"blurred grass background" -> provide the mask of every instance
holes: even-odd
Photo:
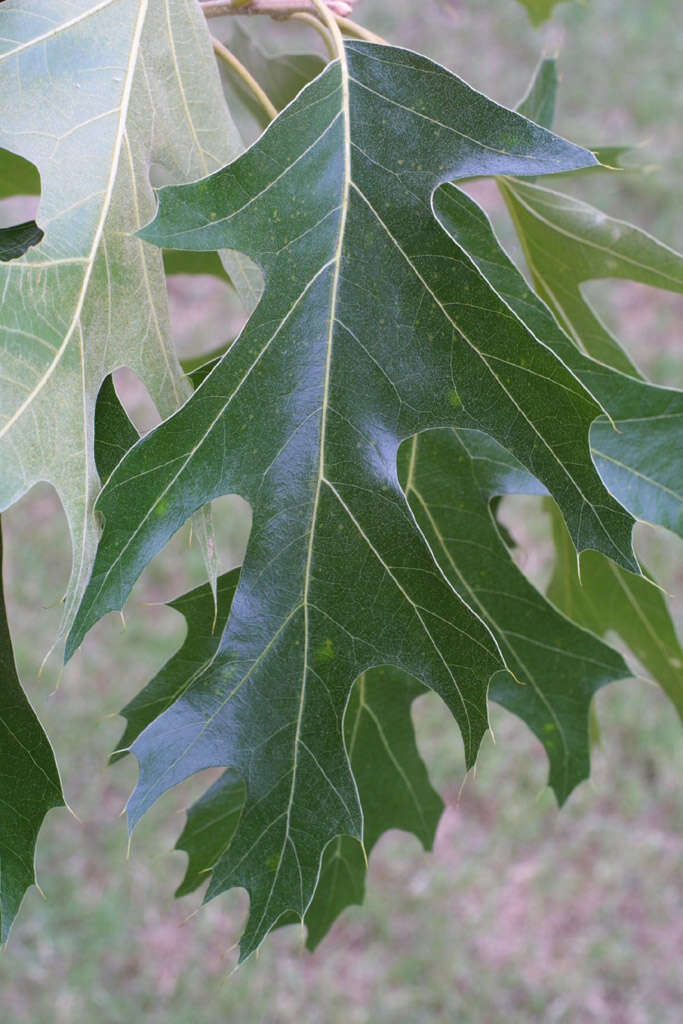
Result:
[[[185,627],[177,614],[159,604],[202,580],[201,560],[182,532],[148,569],[128,606],[126,631],[114,615],[98,625],[60,680],[56,655],[38,678],[38,668],[59,621],[59,599],[68,574],[69,540],[50,489],[39,487],[5,516],[9,612],[22,680],[53,741],[75,820],[65,810],[50,813],[40,837],[37,872],[47,899],[31,889],[0,965],[0,1019],[8,1024],[118,1022],[288,1024],[539,1021],[679,1024],[683,1002],[681,734],[675,714],[658,689],[630,680],[601,691],[597,703],[603,732],[592,775],[559,814],[546,787],[546,756],[522,724],[493,707],[496,744],[486,740],[475,775],[466,780],[457,728],[444,722],[437,699],[425,697],[415,709],[420,746],[447,804],[433,856],[423,853],[414,839],[395,832],[384,837],[371,859],[366,905],[346,912],[314,956],[305,953],[298,928],[271,935],[262,952],[226,982],[247,904],[245,894],[233,891],[186,920],[199,905],[199,893],[176,903],[171,896],[183,873],[185,855],[169,852],[183,825],[182,810],[203,787],[200,779],[166,796],[138,826],[128,862],[126,827],[120,813],[137,776],[133,759],[105,767],[123,725],[115,715],[180,643]],[[647,172],[562,181],[561,186],[675,244],[683,224],[679,187],[682,158],[680,57],[673,42],[681,9],[677,0],[588,0],[584,6],[561,4],[549,24],[534,31],[516,0],[360,0],[356,19],[395,42],[427,53],[500,102],[515,105],[542,54],[559,52],[562,81],[556,126],[560,132],[582,143],[648,143],[637,156]],[[672,384],[680,372],[681,299],[624,282],[603,282],[590,293],[652,378]],[[211,280],[175,281],[171,294],[182,351],[208,350],[224,340],[226,318],[237,314]],[[533,505],[509,503],[505,514],[519,541],[519,563],[536,580],[546,578],[551,554],[546,524]],[[248,512],[238,499],[221,499],[216,518],[224,567],[239,563],[248,532]],[[681,545],[650,530],[646,539],[649,558],[667,589],[681,588]],[[142,424],[152,424],[140,388],[124,374],[121,383]],[[503,211],[492,189],[480,195],[497,224]],[[288,26],[277,26],[294,43],[310,48],[313,40]]]

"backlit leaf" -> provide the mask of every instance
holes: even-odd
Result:
[[[581,351],[608,365],[634,376],[640,376],[632,362],[582,295],[581,285],[587,281],[609,278],[621,278],[676,292],[683,292],[683,257],[645,232],[623,221],[612,218],[580,200],[538,185],[506,178],[500,186],[515,225],[534,284],[540,296],[549,306],[563,328]]]
[[[554,9],[558,4],[563,2],[563,0],[517,0],[526,8],[529,19],[534,26],[538,26],[550,18],[553,13]]]
[[[556,557],[554,574],[547,591],[548,598],[570,618],[603,637],[610,630],[620,636],[652,679],[666,692],[683,720],[683,652],[663,594],[660,588],[645,576],[638,577],[626,572],[596,552],[586,552],[581,558],[581,578],[578,574],[576,556],[563,524],[549,501],[548,508],[552,518]]]
[[[0,95],[13,98],[3,106],[0,145],[32,162],[40,171],[42,190],[38,221],[46,233],[42,241],[0,269],[0,509],[9,506],[41,479],[53,484],[65,509],[72,541],[73,566],[64,608],[64,627],[69,626],[91,568],[99,534],[92,506],[98,487],[94,456],[94,404],[102,380],[114,369],[126,364],[142,379],[162,415],[170,414],[192,391],[180,369],[172,346],[160,254],[133,236],[155,207],[150,180],[193,180],[234,156],[241,147],[226,109],[202,12],[193,0],[74,0],[66,5],[47,0],[6,0],[1,10]]]

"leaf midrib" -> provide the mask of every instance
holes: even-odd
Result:
[[[681,288],[683,284],[681,280],[623,254],[616,250],[600,244],[584,236],[579,236],[549,220],[522,198],[518,184],[511,179],[504,178],[508,188],[515,198],[530,216],[552,230],[581,245],[607,255],[611,259],[615,259],[643,271],[654,274],[671,282]],[[526,183],[520,187],[532,188],[553,198],[565,198],[562,194],[537,185],[531,186]],[[676,251],[640,229],[635,229],[675,256],[678,255]],[[633,231],[635,227],[627,222],[616,218],[608,218],[610,222],[621,226]],[[588,205],[576,200],[574,205],[592,210]],[[595,279],[576,277],[577,282]],[[547,205],[553,210],[551,200],[547,199]],[[540,198],[539,203],[544,202]]]
[[[538,429],[533,421],[526,414],[489,362],[490,358],[469,339],[460,326],[450,315],[409,256],[392,233],[363,191],[352,181],[352,185],[403,258],[456,332],[480,359],[498,385],[533,432],[537,439],[548,452],[561,472],[572,485],[581,499],[585,508],[593,509],[593,505],[577,482]],[[616,542],[608,533],[600,517],[593,515],[593,519],[615,550],[622,554]],[[557,356],[555,356],[564,369],[576,380],[580,390],[585,391],[584,386],[573,371]],[[541,340],[535,339],[546,350],[551,351]],[[562,386],[561,382],[554,381],[555,385]]]
[[[85,262],[85,270],[75,309],[67,332],[50,365],[29,395],[0,429],[1,439],[21,417],[49,381],[56,369],[73,336],[79,321],[111,203],[122,150],[127,116],[143,28],[149,0],[140,0],[136,21],[129,52],[129,58],[119,108],[119,119],[112,151],[113,157],[104,193],[104,198],[92,245]],[[60,27],[60,31],[110,5],[114,0],[107,0],[98,7]],[[24,45],[33,46],[42,40],[56,34],[56,30]]]

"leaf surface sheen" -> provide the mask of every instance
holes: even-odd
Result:
[[[435,205],[439,218],[510,308],[542,342],[558,355],[601,404],[606,414],[597,418],[589,427],[592,458],[605,486],[634,517],[683,535],[683,483],[679,453],[683,450],[683,392],[653,384],[586,355],[562,330],[543,301],[534,293],[501,247],[485,214],[468,196],[454,186],[445,186],[435,195]],[[683,257],[667,249],[667,258],[678,272],[683,272]]]
[[[409,676],[389,667],[364,672],[353,688],[344,717],[345,742],[364,814],[364,846],[349,836],[339,836],[325,847],[316,891],[305,915],[308,950],[314,950],[345,907],[364,902],[366,859],[383,831],[398,828],[414,833],[426,849],[431,849],[444,802],[432,787],[417,749],[410,712],[413,700],[427,690]],[[186,619],[187,632],[183,645],[121,713],[128,722],[111,762],[120,759],[149,724],[169,707],[209,665],[215,654],[228,617],[240,570],[235,568],[217,580],[217,603],[207,583],[168,603]],[[175,848],[188,854],[187,870],[175,895],[180,898],[206,882],[211,869],[230,844],[244,806],[244,783],[230,768],[188,810],[187,821]],[[120,404],[109,376],[99,392],[96,415],[96,455],[99,474],[106,479],[126,449],[139,438]],[[284,918],[278,924],[296,923],[298,917]]]
[[[541,494],[545,491],[499,444],[480,432],[460,429],[453,431],[426,431],[412,439],[403,455],[403,477],[408,498],[418,521],[454,588],[482,617],[497,639],[511,672],[501,673],[491,681],[490,696],[524,721],[543,744],[550,763],[549,782],[559,803],[563,804],[577,784],[590,775],[589,712],[592,697],[600,687],[630,675],[622,656],[558,612],[518,569],[503,542],[490,509],[491,498],[506,494]]]
[[[571,372],[520,323],[432,217],[432,192],[445,179],[491,173],[540,174],[593,164],[593,156],[484,98],[435,63],[406,51],[353,42],[345,45],[349,70],[335,62],[288,107],[249,151],[226,169],[191,186],[162,189],[159,215],[142,237],[168,248],[240,250],[263,269],[267,288],[245,331],[182,409],[134,447],[112,474],[98,503],[106,523],[93,575],[67,646],[69,654],[103,612],[120,607],[142,568],[195,509],[218,494],[239,493],[253,505],[253,530],[229,620],[212,664],[133,744],[141,776],[128,808],[131,827],[158,796],[182,779],[211,765],[235,768],[246,784],[245,808],[230,847],[215,866],[207,899],[236,884],[248,888],[252,907],[240,954],[249,955],[279,918],[293,912],[303,918],[314,892],[322,850],[337,835],[363,836],[361,807],[343,743],[342,718],[354,679],[373,666],[394,665],[441,695],[459,722],[470,766],[485,728],[488,678],[504,665],[490,632],[445,579],[411,513],[397,479],[396,456],[400,440],[429,427],[462,423],[491,432],[542,480],[561,505],[578,547],[597,546],[635,569],[630,547],[631,520],[604,489],[590,460],[586,434],[599,408]]]

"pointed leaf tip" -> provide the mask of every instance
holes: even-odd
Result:
[[[232,768],[247,787],[244,807],[231,843],[214,867],[208,897],[236,885],[250,892],[251,910],[243,945],[246,956],[285,915],[304,916],[314,893],[322,852],[337,835],[363,837],[362,807],[342,736],[343,713],[355,678],[379,665],[392,665],[441,695],[460,725],[468,768],[488,727],[486,696],[489,678],[505,664],[495,637],[440,569],[397,480],[397,450],[405,437],[446,424],[478,428],[499,439],[558,499],[578,544],[603,546],[620,557],[632,521],[604,489],[589,456],[588,428],[600,409],[576,378],[515,316],[431,211],[437,185],[459,175],[548,173],[594,162],[592,155],[491,101],[431,61],[405,50],[348,42],[345,62],[331,64],[269,127],[256,144],[223,170],[193,185],[162,189],[154,242],[194,250],[236,249],[263,268],[266,290],[245,330],[183,408],[139,443],[116,467],[97,502],[105,523],[93,576],[73,631],[77,638],[106,611],[120,607],[141,569],[191,513],[220,493],[240,493],[253,507],[253,528],[232,607],[214,659],[133,743],[141,774],[129,807],[132,824],[165,790],[207,766]]]

